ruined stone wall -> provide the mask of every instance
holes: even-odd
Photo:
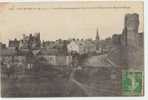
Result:
[[[121,51],[122,56],[122,60],[126,60],[125,59],[127,60],[125,62],[127,66],[125,66],[125,68],[137,70],[143,70],[144,68],[144,47],[143,49],[140,45],[139,47],[139,42],[143,42],[142,41],[142,38],[141,41],[139,41],[139,35],[138,31],[139,25],[139,15],[134,13],[135,14],[127,14],[125,17],[124,33],[123,31],[122,36],[122,37],[125,36],[126,33],[126,37],[123,38],[125,39],[121,38],[122,40],[121,39],[122,43],[121,42],[122,46],[121,44],[122,49],[121,47],[122,51],[121,49],[122,53]],[[125,43],[127,43],[127,45],[122,45]]]
[[[124,28],[126,29],[127,35],[127,45],[131,48],[135,49],[137,46],[137,41],[138,43],[137,38],[137,37],[139,25],[139,15],[137,14],[127,14],[125,17],[125,23]]]

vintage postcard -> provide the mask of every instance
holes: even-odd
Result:
[[[139,1],[91,1],[82,2],[82,1],[69,2],[64,1],[60,2],[28,2],[0,3],[0,56],[1,86],[1,97],[88,97],[111,96],[144,96],[144,24],[144,19],[143,2]]]

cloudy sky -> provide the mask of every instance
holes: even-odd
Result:
[[[98,28],[101,39],[103,39],[112,35],[113,34],[120,34],[122,31],[124,23],[124,17],[126,13],[138,13],[139,15],[140,23],[139,32],[143,32],[143,2],[66,2],[49,2],[47,3],[6,3],[0,4],[0,42],[7,43],[9,39],[13,39],[17,37],[19,40],[22,36],[22,34],[26,34],[40,32],[41,34],[41,39],[44,40],[55,40],[60,38],[64,39],[75,38],[90,38],[94,39],[96,35],[96,29]]]

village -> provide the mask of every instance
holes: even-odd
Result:
[[[92,38],[84,39],[79,39],[75,38],[66,40],[59,39],[54,41],[47,41],[41,40],[41,33],[31,33],[28,35],[23,35],[21,39],[17,38],[10,40],[7,47],[6,44],[0,43],[0,51],[1,73],[1,78],[9,80],[13,79],[17,80],[30,77],[37,77],[41,81],[42,76],[47,78],[50,83],[52,80],[57,82],[52,84],[58,84],[57,80],[55,80],[52,78],[58,79],[59,83],[64,84],[65,80],[71,79],[67,82],[72,82],[76,84],[85,94],[78,93],[81,95],[85,95],[89,96],[94,95],[101,95],[105,92],[98,92],[94,91],[95,86],[98,86],[97,83],[92,85],[91,82],[95,82],[98,80],[102,80],[102,83],[98,83],[100,84],[105,84],[105,86],[111,86],[106,88],[111,91],[105,95],[120,95],[116,90],[120,90],[119,83],[116,83],[116,81],[120,82],[121,76],[120,70],[132,67],[131,65],[135,65],[133,66],[137,69],[141,68],[139,66],[143,64],[143,33],[138,33],[139,22],[139,18],[138,14],[127,14],[124,21],[125,23],[124,27],[121,33],[111,35],[112,36],[102,40],[100,36],[99,28],[96,28],[96,35],[93,40]],[[67,94],[60,94],[49,93],[49,89],[46,95],[45,92],[45,96],[67,96],[71,95],[70,92]],[[27,96],[44,96],[40,91],[38,94],[31,95],[23,93],[18,95]],[[91,85],[89,86],[94,86],[93,89],[84,89],[84,84]],[[17,93],[15,94],[8,93],[7,96],[17,96]],[[103,86],[99,85],[100,90]],[[66,92],[72,90],[65,90]],[[58,88],[55,92],[59,91]],[[136,59],[133,62],[132,59]],[[95,76],[94,73],[98,73]],[[116,86],[117,88],[112,87]],[[132,52],[132,56],[130,55]],[[88,82],[87,76],[89,80]],[[72,87],[71,85],[68,87]],[[35,91],[35,89],[31,91]],[[107,85],[112,84],[113,85]],[[111,92],[115,91],[117,92]],[[88,76],[91,75],[93,76]],[[114,82],[115,79],[115,84]],[[70,84],[72,83],[67,83]]]
[[[4,44],[1,44],[1,53],[4,58],[2,62],[5,64],[8,69],[11,65],[12,61],[14,61],[18,66],[24,64],[25,61],[26,63],[26,57],[33,56],[41,57],[45,58],[48,64],[55,65],[70,65],[72,62],[72,55],[74,54],[83,55],[87,55],[91,56],[96,55],[101,55],[107,53],[113,45],[111,37],[105,40],[106,41],[100,40],[98,29],[97,29],[96,33],[96,37],[95,40],[89,39],[84,40],[82,39],[75,39],[65,40],[59,39],[55,41],[42,41],[41,43],[40,37],[40,33],[35,33],[34,35],[30,34],[31,35],[27,36],[24,34],[22,40],[16,40],[18,39],[10,40],[7,48]],[[113,41],[119,44],[119,35],[114,34],[113,39],[117,39]],[[31,59],[28,60],[27,68],[29,68],[32,66]]]

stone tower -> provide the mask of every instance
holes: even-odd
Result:
[[[128,14],[125,16],[125,20],[124,27],[126,31],[127,39],[126,43],[127,41],[127,45],[128,47],[137,48],[137,43],[138,45],[137,41],[138,43],[137,38],[138,31],[139,25],[139,15],[135,13],[133,14]]]
[[[96,41],[95,39],[96,43],[96,50],[99,50],[100,48],[100,40],[98,28],[97,27],[96,34]]]
[[[121,34],[127,39],[124,39],[126,44],[127,45],[123,46],[122,51],[122,56],[121,56],[124,60],[125,61],[126,59],[126,68],[134,70],[140,70],[142,71],[144,67],[143,68],[144,64],[144,62],[143,58],[144,60],[143,48],[139,47],[139,38],[138,40],[139,35],[138,31],[139,25],[139,15],[135,13],[131,14],[126,14],[125,18],[124,29],[123,33]]]

